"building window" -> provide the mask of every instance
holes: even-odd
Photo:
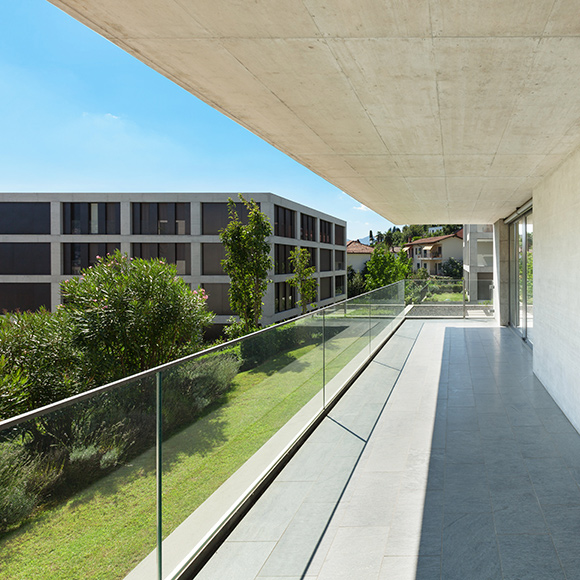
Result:
[[[333,277],[325,277],[320,279],[319,285],[320,291],[320,300],[324,300],[328,299],[332,297],[332,285]]]
[[[207,203],[202,203],[202,234],[207,235],[218,235],[222,229],[226,228],[230,220],[229,215],[227,202],[211,202]],[[247,225],[249,218],[249,212],[246,206],[241,202],[235,204],[236,213],[242,224]]]
[[[50,309],[51,301],[51,289],[49,283],[0,283],[0,313],[4,311],[34,311],[44,306],[46,309]]]
[[[321,219],[320,222],[320,234],[319,239],[320,243],[325,243],[332,244],[332,223]]]
[[[233,314],[230,305],[228,292],[230,285],[229,283],[203,283],[202,286],[208,296],[206,304],[208,310],[213,312],[218,315],[229,315]]]
[[[132,203],[132,233],[136,235],[190,235],[190,203]]]
[[[275,225],[274,232],[276,236],[291,238],[295,238],[295,211],[275,205]]]
[[[202,243],[202,275],[225,275],[223,267],[221,263],[226,257],[225,248],[221,243]]]
[[[145,259],[157,259],[164,260],[169,264],[175,264],[177,268],[177,275],[191,275],[191,244],[158,243],[160,244],[150,243],[136,243],[132,245],[132,253],[133,257]]]
[[[305,214],[301,214],[301,240],[316,241],[316,218],[312,216]]]
[[[345,245],[345,229],[344,227],[339,225],[335,225],[335,244],[338,245]]]
[[[288,274],[292,273],[292,269],[290,259],[290,254],[296,247],[289,245],[275,244],[275,274]]]
[[[320,271],[332,271],[332,250],[324,249],[320,249]]]
[[[0,275],[51,275],[50,243],[0,243]]]
[[[275,284],[275,312],[277,313],[292,309],[295,307],[295,289],[286,282],[280,282]]]
[[[97,257],[101,257],[115,252],[115,250],[120,249],[119,243],[66,243],[62,245],[62,275],[80,275],[82,270],[90,267],[97,263]]]
[[[50,234],[50,203],[46,202],[41,203],[29,202],[2,202],[0,205],[0,234]]]
[[[335,250],[335,270],[343,270],[346,268],[345,261],[345,252],[340,250]]]
[[[335,296],[339,296],[344,294],[345,292],[345,277],[343,276],[336,276],[335,279]]]
[[[96,203],[72,202],[67,202],[62,204],[62,234],[68,234],[85,235],[96,234],[103,235],[120,234],[120,204],[115,202],[111,203],[106,203],[102,202]]]

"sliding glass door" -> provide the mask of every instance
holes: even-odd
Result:
[[[524,339],[533,344],[533,213],[529,212],[510,225],[510,323]]]

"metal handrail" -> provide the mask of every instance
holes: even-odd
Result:
[[[285,321],[272,325],[243,336],[211,347],[130,376],[83,392],[19,415],[0,421],[0,431],[8,429],[27,421],[67,407],[74,404],[124,386],[139,380],[145,379],[184,363],[200,357],[235,345],[242,341],[259,335],[270,330],[310,317],[335,307],[396,285],[401,281],[391,284],[354,297],[339,301]]]

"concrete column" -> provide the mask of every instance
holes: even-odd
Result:
[[[131,235],[131,203],[128,201],[122,201],[120,204],[120,231],[121,235],[126,236]]]
[[[494,288],[493,293],[495,316],[498,324],[505,326],[509,324],[509,226],[505,224],[503,220],[498,220],[493,227],[493,248]]]

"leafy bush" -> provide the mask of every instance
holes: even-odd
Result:
[[[26,404],[28,380],[22,371],[8,364],[7,360],[4,355],[0,355],[0,420],[2,420],[21,413],[26,410]]]
[[[13,527],[31,515],[42,500],[44,490],[48,489],[60,475],[58,468],[47,469],[45,463],[45,457],[31,455],[19,438],[12,441],[0,441],[0,532]]]
[[[20,413],[40,407],[75,394],[92,386],[90,380],[86,381],[81,377],[80,358],[72,343],[72,328],[67,313],[60,311],[54,314],[42,309],[37,312],[16,313],[4,316],[0,321],[0,357],[4,358],[0,366],[0,380],[2,400],[0,404],[0,418],[6,418],[16,413]]]
[[[463,261],[451,257],[441,265],[441,270],[442,274],[455,279],[459,279],[463,278]]]
[[[63,282],[62,289],[65,307],[73,323],[75,343],[83,353],[88,374],[102,384],[143,371],[196,351],[202,343],[203,329],[211,323],[213,316],[205,307],[206,295],[202,289],[191,291],[182,278],[178,277],[176,267],[157,260],[132,259],[116,250],[114,254],[99,258],[96,265],[83,271],[82,277]]]
[[[163,425],[165,433],[170,433],[189,423],[197,417],[208,407],[223,396],[231,387],[232,383],[240,368],[240,360],[233,348],[226,351],[210,354],[179,365],[169,370],[163,378]]]
[[[37,505],[38,501],[38,494],[30,488],[31,474],[34,468],[23,447],[15,443],[3,442],[0,445],[0,530],[4,530],[13,526],[30,515]]]

